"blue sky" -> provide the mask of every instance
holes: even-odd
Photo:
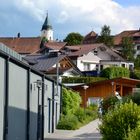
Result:
[[[0,37],[15,37],[19,31],[22,37],[33,37],[40,36],[41,27],[45,19],[46,13],[48,9],[49,13],[49,19],[52,24],[54,32],[54,39],[63,40],[68,33],[73,32],[78,32],[85,36],[88,33],[93,30],[100,35],[101,28],[105,23],[111,27],[112,34],[116,34],[124,30],[137,29],[140,27],[140,11],[139,13],[140,5],[140,0],[82,0],[1,0],[0,5]]]

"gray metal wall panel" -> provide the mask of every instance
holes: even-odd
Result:
[[[27,117],[26,119],[27,107],[27,70],[24,69],[10,62],[9,65],[9,97],[8,102],[9,100],[8,113],[8,140],[26,140],[26,125]]]
[[[4,86],[5,80],[4,82],[5,76],[4,78],[5,72],[5,60],[4,59],[0,57],[0,140],[3,140],[3,128],[4,114],[4,87],[5,85]]]
[[[52,129],[52,101],[51,99],[51,103],[49,104],[51,104],[50,109],[50,115],[49,112],[48,103],[49,105],[48,100],[48,98],[52,99],[53,86],[53,83],[51,81],[47,80],[45,80],[45,88],[44,92],[45,90],[44,99],[44,107],[45,105],[44,110],[44,137],[48,137],[47,136],[49,130],[48,129],[49,124],[48,123],[50,122],[50,132]],[[49,119],[50,117],[50,120]]]
[[[42,78],[39,76],[33,73],[31,73],[31,77],[30,82],[32,89],[31,87],[30,96],[30,140],[36,140],[37,138],[37,119],[38,115],[37,117],[38,113],[38,89],[36,85],[37,80],[41,80]],[[41,94],[41,91],[40,92]]]
[[[54,114],[55,120],[54,118],[55,122],[54,127],[56,127],[56,125],[57,125],[60,118],[60,107],[61,103],[60,105],[60,100],[61,94],[60,96],[61,92],[61,87],[59,84],[58,89],[58,96],[55,96],[54,100],[55,98],[55,103],[53,104],[55,104],[54,108],[55,106],[54,110]],[[56,107],[56,102],[57,104],[57,110]]]

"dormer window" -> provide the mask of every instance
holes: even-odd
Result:
[[[93,50],[94,55],[98,55],[98,50],[96,49]]]

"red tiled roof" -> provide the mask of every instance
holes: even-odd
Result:
[[[134,35],[138,35],[138,33],[140,37],[140,30],[130,30],[128,31],[124,31],[119,34],[117,34],[114,38],[114,45],[118,45],[121,44],[123,36],[124,37],[132,37]]]
[[[70,49],[71,48],[72,50],[74,46],[75,50],[77,47],[77,51],[70,53],[69,56],[80,56],[88,53],[94,49],[98,47],[105,45],[101,43],[97,43],[95,44],[85,44],[73,46],[65,46],[68,47]]]
[[[98,34],[97,34],[93,31],[92,31],[86,35],[83,40],[84,45],[85,44],[90,43],[95,43],[97,38]]]
[[[84,38],[85,39],[91,38],[92,37],[96,37],[98,35],[93,31],[91,31],[91,32],[87,34]]]
[[[66,47],[64,46],[68,43],[66,42],[48,42],[44,44],[46,45],[45,46],[51,49],[56,50],[60,50],[64,47]]]
[[[41,38],[39,37],[19,37],[21,38],[13,37],[14,38],[10,37],[2,37],[0,38],[0,42],[1,42],[13,50],[19,53],[23,54],[27,54],[37,52],[35,51],[39,50],[41,41]]]

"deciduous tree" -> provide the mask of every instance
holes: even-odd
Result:
[[[110,26],[104,25],[101,30],[101,32],[99,38],[97,40],[98,43],[103,43],[108,46],[111,47],[113,46],[113,37],[111,35],[111,31]]]
[[[65,43],[66,41],[68,45],[77,45],[81,44],[82,40],[83,40],[83,36],[81,34],[72,32],[73,33],[69,33],[64,40]]]
[[[122,55],[128,60],[132,60],[130,61],[134,60],[134,55],[135,51],[134,50],[133,39],[130,37],[124,37],[122,40]]]

